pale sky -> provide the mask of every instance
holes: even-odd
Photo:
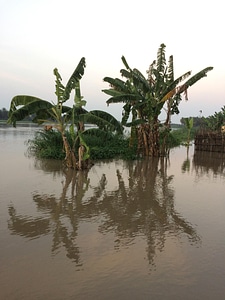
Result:
[[[200,0],[179,1],[175,0],[141,0],[137,1],[119,0],[110,1],[100,0],[0,0],[0,107],[8,109],[12,98],[16,95],[23,94],[32,95],[50,101],[56,101],[53,69],[57,67],[65,85],[82,56],[86,58],[86,66],[84,75],[81,81],[81,92],[87,103],[87,110],[98,109],[105,110],[121,120],[121,105],[117,104],[106,105],[107,95],[101,91],[110,87],[102,81],[105,76],[114,77],[120,77],[120,69],[124,67],[121,60],[123,54],[131,67],[139,69],[146,77],[146,71],[152,62],[157,56],[157,51],[161,43],[166,44],[166,58],[173,54],[174,59],[175,79],[191,69],[193,75],[206,67],[215,67],[207,75],[188,90],[189,102],[182,101],[179,115],[172,118],[172,122],[179,122],[182,117],[199,116],[201,109],[203,116],[208,116],[220,111],[225,104],[225,72],[224,49],[224,35],[225,21],[223,0],[206,1]],[[73,103],[68,101],[68,105]]]

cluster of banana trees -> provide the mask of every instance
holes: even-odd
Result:
[[[180,113],[178,107],[184,93],[185,100],[188,100],[187,91],[189,87],[205,76],[207,72],[213,69],[213,67],[208,67],[202,70],[187,80],[186,80],[191,74],[190,70],[174,80],[174,72],[173,55],[170,56],[167,63],[165,53],[165,45],[161,44],[158,50],[157,59],[153,61],[148,70],[146,78],[137,68],[131,69],[123,55],[122,61],[126,69],[121,69],[120,73],[125,80],[118,78],[105,77],[104,81],[110,84],[110,88],[102,91],[111,97],[107,100],[107,104],[116,103],[124,103],[122,119],[122,125],[131,127],[131,146],[136,140],[138,147],[138,153],[143,156],[166,156],[168,149],[168,145],[167,141],[170,130],[171,115]],[[159,118],[164,108],[166,112],[166,118],[164,123],[160,122]],[[185,80],[183,84],[180,83]]]
[[[54,69],[55,81],[55,93],[57,97],[57,102],[53,103],[36,97],[25,95],[19,95],[14,97],[11,102],[9,113],[8,123],[13,125],[15,127],[17,122],[22,120],[28,116],[32,116],[32,121],[38,124],[50,123],[52,127],[60,132],[62,137],[65,153],[65,164],[67,168],[82,169],[89,167],[89,148],[85,141],[84,134],[92,134],[106,136],[108,132],[117,132],[122,134],[123,130],[121,123],[116,120],[113,116],[103,111],[98,110],[88,111],[84,108],[86,102],[81,95],[80,86],[80,81],[84,73],[84,70],[86,66],[85,58],[81,58],[81,59],[73,73],[65,86],[62,83],[62,79],[57,69]],[[70,99],[72,91],[74,91],[74,105],[71,107],[65,105],[66,101]],[[73,141],[72,146],[68,141],[65,134],[68,127]],[[99,127],[85,130],[85,125],[86,123],[97,125]]]
[[[32,116],[32,121],[39,124],[48,123],[61,133],[62,138],[65,151],[65,163],[68,168],[82,169],[88,167],[89,152],[89,148],[85,141],[84,134],[105,135],[109,132],[117,132],[122,134],[123,130],[123,126],[131,127],[130,145],[137,144],[137,154],[144,156],[163,156],[167,154],[168,149],[168,145],[167,141],[170,130],[171,115],[179,113],[178,107],[181,100],[181,94],[185,93],[185,98],[187,101],[187,89],[203,77],[205,77],[207,72],[213,69],[212,67],[207,67],[193,76],[184,83],[179,85],[184,80],[191,75],[190,70],[176,79],[174,79],[173,57],[171,54],[167,64],[165,56],[165,45],[161,44],[158,50],[157,57],[149,67],[146,78],[137,68],[131,69],[123,55],[122,58],[125,68],[120,71],[125,80],[115,78],[105,77],[104,81],[110,84],[110,88],[102,91],[111,97],[107,100],[107,104],[114,103],[124,103],[123,109],[122,122],[117,121],[112,115],[103,111],[95,110],[88,112],[84,107],[86,102],[81,95],[80,86],[80,80],[84,74],[84,70],[86,66],[85,58],[82,58],[65,86],[63,85],[61,77],[57,69],[54,69],[55,81],[55,93],[57,97],[56,104],[36,97],[25,95],[18,95],[13,98],[11,102],[9,113],[8,123],[16,127],[16,122],[24,119],[29,116]],[[84,123],[96,124],[99,128],[90,130],[85,130]],[[72,107],[65,105],[66,101],[70,99],[72,91],[74,91],[74,102]],[[68,126],[73,141],[72,146],[68,141],[65,133]],[[164,123],[161,123],[159,118],[164,108],[166,111],[166,119]]]

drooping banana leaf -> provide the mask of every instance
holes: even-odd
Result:
[[[122,134],[123,130],[123,128],[120,122],[118,122],[118,120],[110,114],[106,112],[98,110],[93,110],[82,116],[79,117],[82,118],[83,122],[86,123],[97,125],[100,129],[108,130],[112,131],[116,131],[120,134]]]
[[[191,71],[189,71],[180,76],[176,79],[168,86],[164,92],[161,97],[161,101],[164,102],[175,95],[177,91],[177,85],[181,82],[187,78],[191,75]]]
[[[141,97],[141,95],[137,94],[121,94],[123,95],[116,96],[109,98],[106,102],[107,104],[116,103],[124,103],[131,102],[143,99]]]
[[[30,115],[39,113],[52,109],[53,105],[49,102],[36,97],[24,95],[20,95],[16,96],[12,99],[9,113],[9,117],[7,123],[9,124],[13,124],[13,126],[16,126],[16,122],[19,121],[23,120],[25,118],[30,116]]]
[[[143,90],[143,92],[146,92],[150,90],[150,86],[148,81],[144,76],[139,70],[135,68],[133,71],[133,82],[135,86],[141,90]]]
[[[49,102],[47,101],[33,96],[25,95],[18,95],[14,97],[13,97],[11,101],[9,113],[11,113],[16,110],[17,110],[18,105],[19,106],[24,106],[31,103],[31,102],[35,102],[44,101]]]
[[[109,83],[112,88],[113,89],[108,89],[110,90],[114,90],[119,92],[128,93],[130,92],[126,83],[122,80],[118,78],[112,79],[114,78],[106,77],[102,80]],[[105,92],[108,90],[103,90],[103,92]]]
[[[132,77],[132,72],[129,71],[125,69],[121,69],[120,72],[122,77],[124,77],[130,80]]]
[[[127,127],[138,126],[138,125],[146,123],[146,121],[142,119],[137,119],[131,122],[127,122],[129,123],[123,124]]]
[[[83,137],[85,138],[85,136],[91,136],[102,139],[103,141],[112,137],[112,133],[113,132],[109,131],[102,130],[98,128],[93,128],[89,129],[86,129],[86,130],[82,132]]]
[[[74,105],[73,108],[69,108],[62,112],[65,112],[64,116],[65,122],[71,122],[72,119],[74,119],[74,123],[77,123],[78,119],[79,121],[79,116],[84,115],[87,113],[88,113],[88,111],[82,107],[79,107]],[[64,105],[63,108],[65,108]],[[72,115],[73,114],[75,115]]]
[[[211,71],[212,69],[213,71],[213,67],[208,67],[204,69],[199,72],[193,76],[188,80],[184,83],[185,84],[181,86],[178,91],[180,93],[184,92],[185,90],[194,84],[199,80],[202,79],[202,78],[207,76],[207,72]]]
[[[124,95],[124,93],[115,89],[108,89],[104,90],[101,90],[108,95],[115,97],[115,96],[119,96]]]

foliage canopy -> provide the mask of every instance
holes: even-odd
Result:
[[[146,156],[158,156],[167,154],[167,140],[170,129],[170,125],[171,115],[180,113],[178,108],[183,93],[186,100],[188,99],[187,90],[200,79],[206,76],[207,72],[211,71],[214,67],[207,67],[202,70],[188,79],[191,74],[191,70],[187,72],[175,79],[174,76],[174,68],[173,57],[171,54],[167,63],[165,53],[165,45],[161,44],[158,50],[156,58],[149,67],[146,78],[138,69],[130,67],[124,56],[121,58],[125,68],[119,71],[123,79],[117,78],[105,77],[104,81],[110,84],[110,88],[102,91],[109,96],[106,104],[119,103],[124,103],[122,115],[122,124],[131,127],[131,143],[135,138],[138,142],[138,150],[141,155]],[[163,108],[167,111],[167,116],[164,124],[161,124],[159,117]],[[160,132],[164,137],[160,146]],[[185,82],[181,84],[184,80]]]

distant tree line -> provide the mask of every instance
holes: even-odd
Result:
[[[193,121],[193,127],[198,128],[200,128],[212,131],[220,131],[222,126],[224,126],[225,124],[225,106],[223,106],[219,112],[215,112],[214,114],[207,117],[192,117]],[[181,118],[180,123],[185,126],[186,122],[185,124],[187,118]]]
[[[223,106],[219,112],[215,112],[214,114],[207,117],[190,117],[193,118],[193,127],[196,128],[203,128],[214,131],[217,131],[221,129],[221,126],[225,125],[225,106]],[[0,120],[7,120],[8,118],[9,112],[6,108],[2,108],[1,110],[0,108]],[[183,116],[180,120],[180,122],[181,126],[185,126],[187,118],[183,118]],[[24,119],[27,121],[32,121],[32,115]],[[173,124],[171,126],[173,129]]]
[[[203,117],[191,117],[193,120],[193,127],[201,127],[203,125],[204,121],[205,118]],[[180,121],[181,124],[185,126],[186,122],[186,119],[188,118],[181,118]]]
[[[212,115],[206,118],[202,118],[204,119],[204,123],[206,128],[212,131],[221,131],[221,127],[225,125],[225,106],[223,106],[219,112],[215,112],[214,115]]]
[[[0,110],[0,120],[7,120],[8,118],[8,114],[9,112],[5,109],[7,108],[3,108],[1,109]]]
[[[7,120],[8,120],[9,115],[9,111],[5,108],[1,108],[3,109],[0,109],[0,120],[6,121]],[[31,115],[25,118],[24,117],[24,121],[32,121],[33,117],[33,115]]]

